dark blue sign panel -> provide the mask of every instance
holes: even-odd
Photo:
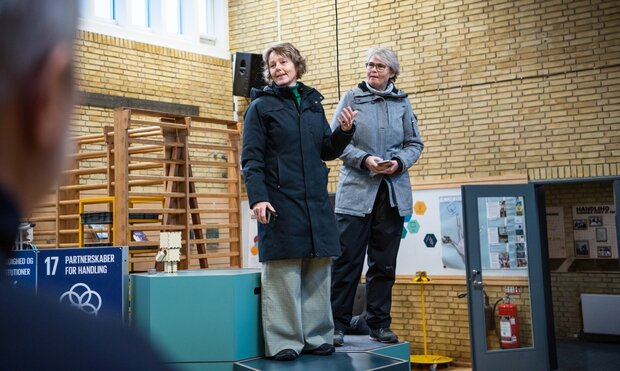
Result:
[[[36,251],[30,250],[11,251],[11,257],[6,260],[6,269],[5,273],[7,277],[7,281],[13,286],[18,288],[36,292],[37,278]]]
[[[127,256],[127,249],[118,247],[98,247],[94,248],[56,249],[40,250],[38,258],[38,292],[55,297],[61,302],[75,307],[94,316],[112,316],[124,320],[126,312]]]

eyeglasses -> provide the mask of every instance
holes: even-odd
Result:
[[[377,72],[383,72],[386,68],[387,66],[383,64],[377,64],[370,62],[365,64],[367,69],[371,70],[374,68],[376,68]]]

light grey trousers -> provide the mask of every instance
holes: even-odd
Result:
[[[331,275],[331,258],[289,259],[264,262],[262,269],[262,286],[261,290],[262,318],[266,357],[270,357],[285,349],[292,349],[299,354],[305,350],[312,350],[325,343],[332,344],[334,327],[331,311],[330,297]]]

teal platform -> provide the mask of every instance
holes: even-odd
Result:
[[[313,370],[326,371],[330,370],[349,371],[381,370],[390,371],[410,371],[409,363],[401,360],[369,353],[353,353],[337,352],[330,356],[303,355],[295,361],[291,362],[281,362],[264,359],[260,359],[243,362],[239,362],[234,365],[234,371],[249,371],[247,370],[276,371],[284,370],[291,371],[302,371]]]
[[[383,344],[369,340],[368,336],[354,336],[346,335],[345,340],[345,346],[336,348],[336,353],[330,356],[301,355],[295,362],[280,362],[264,358],[237,362],[234,366],[234,371],[258,370],[265,371],[292,370],[314,370],[325,371],[329,370],[348,371],[379,370],[410,371],[410,345],[407,341],[394,344]]]
[[[179,370],[231,370],[235,361],[264,356],[264,348],[260,312],[260,269],[212,269],[211,270],[181,271],[177,273],[137,274],[131,275],[131,314],[132,326],[144,331],[154,344],[161,351],[165,361]]]
[[[388,345],[369,340],[368,336],[345,336],[345,347],[337,347],[337,352],[331,356],[324,357],[304,354],[293,362],[279,362],[264,358],[264,346],[261,322],[260,299],[260,269],[213,269],[194,271],[180,271],[175,274],[131,274],[131,314],[132,326],[139,328],[149,336],[154,345],[162,352],[164,359],[173,370],[184,371],[301,370],[337,371],[380,370],[409,371],[410,344],[406,342]]]

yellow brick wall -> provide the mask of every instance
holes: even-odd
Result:
[[[388,46],[398,52],[403,69],[397,85],[408,92],[420,121],[420,127],[426,146],[423,156],[410,172],[415,182],[455,178],[473,178],[520,173],[535,179],[620,175],[620,51],[617,45],[620,40],[619,3],[610,1],[535,0],[505,1],[406,0],[397,2],[384,0],[361,0],[357,1],[338,1],[341,93],[345,92],[364,78],[363,63],[366,49],[376,45]],[[320,90],[326,97],[324,104],[330,118],[338,98],[336,59],[336,23],[334,2],[323,0],[308,2],[280,0],[280,39],[294,42],[308,59],[309,69],[304,81]],[[230,3],[231,51],[259,52],[278,37],[276,1],[249,2],[234,0]],[[331,171],[330,192],[335,190],[337,171]],[[336,160],[329,165],[335,169],[339,166]]]
[[[87,92],[181,104],[198,106],[200,115],[229,120],[233,118],[231,61],[178,50],[127,40],[90,32],[80,31],[76,42],[78,90]],[[113,125],[113,109],[107,109],[78,105],[72,129],[77,134],[100,133],[102,125]]]
[[[379,45],[389,47],[398,53],[402,69],[397,85],[408,93],[419,119],[419,125],[426,147],[421,159],[410,171],[413,183],[434,182],[443,180],[520,174],[536,180],[620,175],[620,3],[612,1],[534,0],[476,0],[464,1],[442,0],[378,0],[338,1],[338,22],[333,0],[304,1],[280,0],[279,19],[275,0],[256,2],[230,0],[229,4],[231,50],[258,53],[278,38],[278,25],[281,40],[293,42],[307,59],[309,67],[304,82],[319,89],[325,97],[324,104],[329,120],[339,99],[336,60],[336,27],[338,23],[341,95],[365,77],[363,65],[366,49]],[[429,299],[437,306],[430,309],[429,352],[451,356],[462,363],[471,361],[466,299],[456,299],[455,293],[465,291],[464,285],[434,285]],[[399,282],[394,288],[393,327],[405,339],[411,341],[413,353],[421,354],[422,339],[419,321],[419,287]],[[553,289],[556,323],[566,327],[557,336],[567,336],[574,331],[575,321],[563,325],[561,318],[576,317],[572,290],[570,309],[559,312],[565,285],[574,280],[589,281],[569,273],[570,278],[553,275]],[[339,163],[332,160],[329,190],[335,192]],[[241,118],[247,101],[241,100],[238,109]]]
[[[443,282],[436,284],[432,283],[425,285],[425,300],[427,343],[428,354],[448,356],[454,359],[458,363],[471,363],[469,320],[467,298],[457,298],[458,294],[468,291],[463,278],[461,284],[454,280],[450,283]],[[392,318],[392,323],[391,327],[402,339],[411,342],[411,354],[424,355],[422,321],[421,296],[420,285],[411,283],[399,282],[393,287]],[[519,296],[513,296],[511,302],[517,305],[518,313],[519,332],[522,346],[532,346],[532,337],[531,318],[529,309],[529,292],[527,287],[520,286],[523,291]],[[487,283],[485,290],[489,296],[491,307],[499,299],[504,296],[503,291],[504,285],[520,285],[508,281],[501,283]],[[494,316],[496,331],[487,331],[487,343],[490,349],[500,349],[498,332],[499,328],[497,309]]]
[[[425,288],[427,339],[427,346],[428,354],[441,355],[453,358],[458,362],[471,362],[467,298],[458,299],[457,295],[467,290],[464,281],[462,285],[441,285],[429,284]],[[424,354],[423,341],[421,306],[421,294],[420,285],[408,283],[398,283],[393,287],[392,318],[392,323],[391,327],[402,339],[410,342],[412,354]]]

